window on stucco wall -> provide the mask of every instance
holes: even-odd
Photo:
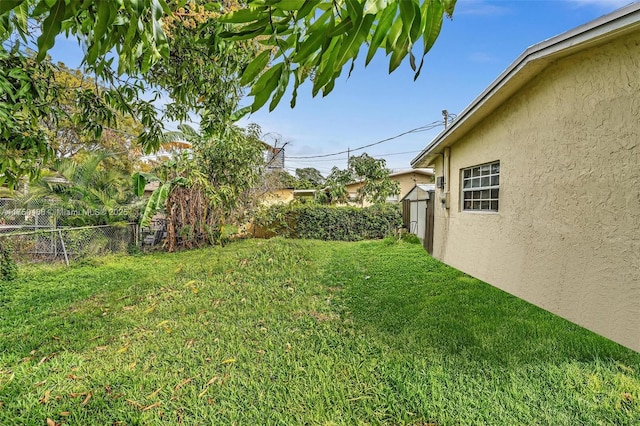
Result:
[[[462,193],[461,195],[463,211],[476,211],[497,212],[499,208],[500,161],[493,162],[467,168],[461,170],[462,180]]]

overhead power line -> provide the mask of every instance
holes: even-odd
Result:
[[[293,159],[306,159],[321,158],[335,156],[352,152],[357,151],[377,145],[399,138],[408,134],[417,133],[427,131],[439,126],[443,126],[443,121],[436,121],[429,124],[416,128],[406,131],[391,137],[352,149],[349,149],[338,152],[327,154],[308,156],[290,156],[286,158]]]
[[[407,154],[412,154],[417,153],[422,151],[420,150],[415,150],[413,151],[399,152],[393,153],[377,154],[374,156],[381,157],[391,156]]]
[[[386,157],[400,155],[409,154],[413,154],[421,152],[421,150],[415,150],[413,151],[398,152],[390,153],[376,154],[372,154],[372,156],[377,157]],[[296,163],[307,164],[314,164],[320,162],[334,162],[337,160],[335,159],[321,159],[319,160],[309,160],[307,161],[303,160],[299,160],[295,161]],[[287,157],[287,160],[291,159],[293,157]]]

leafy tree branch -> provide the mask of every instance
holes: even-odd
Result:
[[[439,34],[444,17],[453,13],[456,0],[251,0],[247,1],[125,0],[101,1],[71,0],[5,0],[0,3],[0,132],[0,143],[12,157],[0,161],[0,180],[14,186],[23,175],[36,176],[42,164],[53,158],[50,142],[37,125],[43,117],[55,117],[55,85],[50,84],[52,71],[46,57],[58,37],[65,36],[77,40],[84,48],[83,64],[106,90],[104,97],[86,96],[84,100],[86,129],[97,134],[113,118],[105,114],[108,110],[133,116],[143,127],[138,142],[146,153],[158,149],[164,130],[162,120],[184,120],[193,112],[200,114],[203,132],[212,134],[227,126],[244,114],[266,106],[273,111],[291,86],[291,107],[295,106],[298,88],[310,80],[312,94],[329,95],[346,66],[350,75],[361,51],[366,51],[366,65],[381,50],[389,59],[389,72],[394,71],[407,57],[417,79],[422,69],[425,54],[430,50]],[[171,97],[166,111],[160,114],[143,94],[154,89]],[[245,88],[250,88],[249,95],[254,99],[249,107],[238,109]],[[27,49],[35,50],[35,58],[28,54]],[[131,81],[122,84],[122,77]]]

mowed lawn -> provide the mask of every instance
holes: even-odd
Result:
[[[18,281],[0,284],[0,425],[167,425],[361,425],[640,425],[640,355],[502,292],[430,258],[419,245],[381,241],[346,243],[274,239],[240,241],[221,247],[180,253],[93,259],[71,267],[22,267]]]

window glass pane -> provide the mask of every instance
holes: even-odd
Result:
[[[471,167],[462,170],[462,186],[461,193],[463,210],[492,211],[498,211],[499,203],[499,187],[500,181],[499,177],[500,169],[500,162]]]

